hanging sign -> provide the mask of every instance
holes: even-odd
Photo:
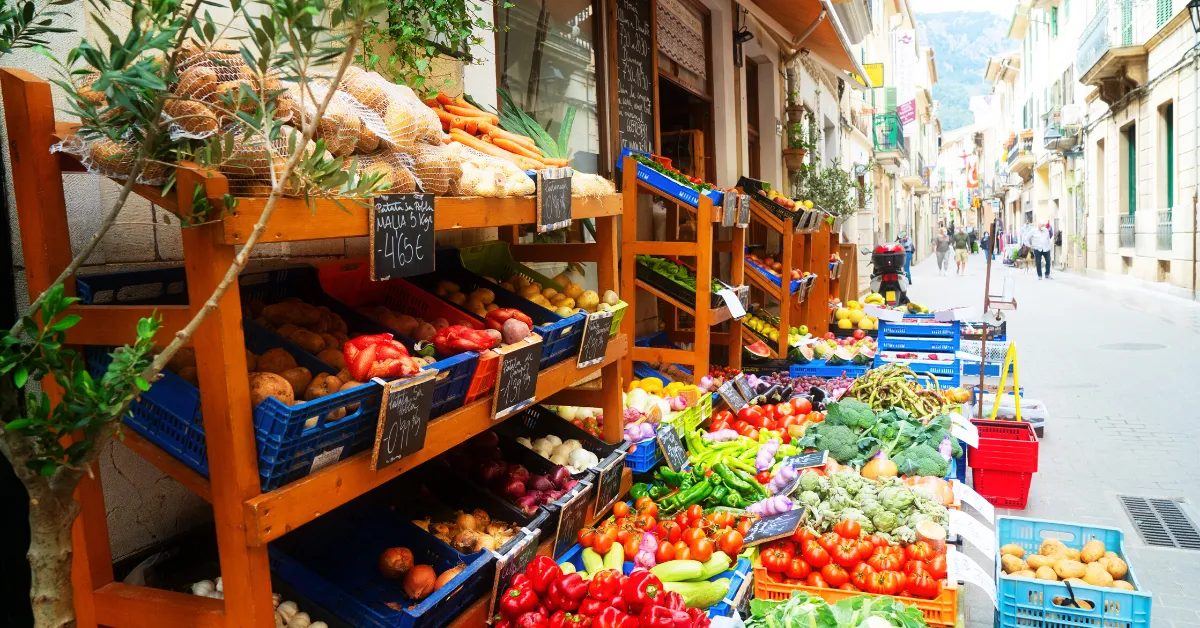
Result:
[[[435,272],[434,213],[434,196],[430,194],[386,194],[377,197],[371,207],[369,224],[370,276],[372,280],[383,281],[395,277],[404,277]]]
[[[996,583],[991,574],[987,572],[977,563],[960,551],[947,551],[947,579],[952,582],[965,582],[981,589],[987,594],[993,603],[993,606],[998,608],[997,601]]]
[[[531,405],[536,395],[536,387],[542,349],[541,339],[535,335],[522,341],[494,351],[500,354],[500,362],[493,404],[493,417],[497,420],[507,417]]]
[[[737,194],[726,193],[723,200],[721,226],[726,227],[733,227],[737,221],[738,213]]]
[[[597,494],[594,511],[597,516],[607,511],[620,496],[620,488],[626,454],[622,452],[614,452],[607,467],[601,469],[596,480]]]
[[[537,555],[538,545],[537,541],[540,531],[536,529],[532,531],[522,528],[520,533],[522,537],[512,549],[506,555],[498,556],[492,595],[492,615],[499,613],[499,605],[503,595],[511,585],[514,576],[524,571]]]
[[[802,506],[797,509],[774,515],[763,517],[754,522],[747,531],[743,543],[743,547],[750,547],[765,542],[791,536],[802,522],[806,513],[806,509]]]
[[[586,518],[589,506],[593,503],[589,499],[591,484],[586,480],[581,482],[573,489],[573,493],[566,495],[560,503],[560,515],[552,557],[558,557],[577,542],[578,531],[587,525]]]
[[[674,471],[681,471],[688,465],[688,453],[673,425],[663,422],[656,430],[656,438],[659,448],[663,453],[667,465]]]
[[[606,355],[610,339],[613,315],[612,311],[600,311],[589,314],[586,320],[577,361],[577,368],[586,368],[602,362]]]
[[[737,226],[740,228],[745,228],[749,226],[750,212],[750,195],[741,194],[737,195],[739,211],[738,210]]]
[[[384,386],[372,458],[371,469],[377,470],[385,468],[424,447],[427,427],[433,399],[433,386],[437,370],[426,370],[413,377],[389,382],[378,381]]]
[[[949,510],[949,531],[974,545],[984,556],[995,556],[995,533],[983,525],[970,515],[958,510]]]
[[[542,233],[568,227],[572,222],[572,169],[568,167],[550,168],[537,171],[536,200],[536,215],[537,232]]]
[[[655,152],[655,107],[654,97],[655,73],[655,49],[651,10],[653,3],[646,0],[617,0],[615,4],[616,56],[615,79],[619,118],[618,139],[621,146],[647,153]]]
[[[748,401],[739,393],[732,379],[729,379],[718,388],[718,394],[729,406],[731,411],[736,415],[740,410],[748,405]]]
[[[960,502],[970,505],[974,509],[989,523],[994,523],[995,517],[995,509],[993,505],[984,498],[971,487],[956,480],[952,482],[952,489],[955,496]]]

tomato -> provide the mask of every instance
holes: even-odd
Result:
[[[760,421],[766,417],[761,406],[750,406],[748,405],[739,410],[737,414],[738,420],[753,424],[755,423],[751,419]]]
[[[859,538],[858,543],[859,557],[860,561],[865,561],[873,554],[875,547],[872,543],[862,538]]]
[[[819,568],[824,566],[830,562],[830,554],[820,545],[814,541],[808,541],[803,546],[802,556],[813,568]]]
[[[714,412],[712,421],[716,422],[719,421],[727,423],[731,423],[736,419],[731,411],[724,409]]]
[[[682,530],[688,528],[690,523],[686,512],[680,512],[675,516],[674,521]]]
[[[825,413],[821,412],[813,412],[806,415],[806,421],[810,423],[819,423],[825,421]]]
[[[929,574],[927,562],[914,560],[907,563],[904,570],[908,575],[922,573]]]
[[[853,584],[848,582],[838,587],[838,589],[845,591],[854,592],[858,592],[861,590]]]
[[[750,415],[743,419],[747,424],[753,428],[763,429],[767,424],[769,419],[763,413],[758,413]]]
[[[771,480],[772,475],[771,475],[770,471],[764,470],[757,474],[756,479],[759,483],[764,485],[768,484]]]
[[[905,555],[909,560],[918,561],[923,561],[928,560],[933,557],[935,553],[932,547],[926,541],[918,541],[904,548]]]
[[[723,511],[712,514],[710,518],[714,525],[720,528],[730,528],[734,525],[735,519],[734,515],[732,513]]]
[[[622,544],[625,556],[635,556],[638,552],[640,545],[641,537],[640,533],[635,535],[630,535]]]
[[[623,527],[618,530],[617,535],[616,541],[623,544],[633,535],[632,531],[627,528]]]
[[[787,568],[793,558],[785,552],[777,548],[766,549],[762,554],[760,559],[764,568],[769,571],[783,573]]]
[[[737,523],[736,529],[743,537],[747,534],[753,522],[750,518],[743,518]]]
[[[871,566],[864,562],[859,562],[850,572],[851,581],[857,587],[862,590],[866,590],[867,584],[876,572]]]
[[[829,588],[828,584],[819,572],[813,571],[806,579],[806,586],[822,588]]]
[[[686,510],[687,517],[689,521],[695,521],[700,520],[703,516],[703,508],[698,504],[693,504]]]
[[[689,548],[687,542],[682,540],[677,542],[673,543],[675,550],[677,560],[680,553],[684,550]]]
[[[939,580],[947,578],[947,564],[945,555],[941,554],[933,557],[926,564],[926,570],[934,577]]]
[[[780,418],[784,417],[795,416],[795,408],[789,403],[782,403],[775,406],[776,416]]]
[[[706,538],[706,534],[703,528],[690,528],[685,530],[682,536],[682,540],[690,546],[693,542],[695,540]]]
[[[612,509],[613,515],[617,518],[624,518],[628,516],[630,512],[628,504],[624,502],[619,501],[614,504]]]
[[[714,543],[710,540],[706,538],[702,538],[689,544],[691,551],[692,560],[696,560],[702,562],[708,561],[711,557],[715,549]]]
[[[785,574],[788,578],[802,579],[806,578],[812,571],[808,563],[801,558],[793,558],[788,564]]]
[[[786,433],[790,432],[788,428],[801,425],[801,418],[793,414],[781,418],[779,422],[780,429]],[[785,406],[781,404],[781,408]],[[786,406],[790,408],[792,406]]]
[[[789,404],[793,410],[793,414],[803,416],[812,412],[812,405],[810,400],[803,397],[796,397],[790,400]]]
[[[790,555],[795,556],[799,556],[801,548],[789,539],[782,539],[775,542],[775,546],[781,549]]]
[[[612,548],[615,541],[610,537],[606,535],[597,535],[592,545],[592,549],[597,553],[601,555],[607,554]]]
[[[837,588],[849,581],[849,575],[843,567],[836,564],[831,563],[821,568],[821,574],[830,587]]]
[[[604,536],[605,536],[612,540],[615,544],[616,541],[617,543],[618,529],[615,525],[611,525],[602,530]]]
[[[731,425],[734,430],[740,435],[745,435],[752,427],[750,424],[743,420],[738,420]]]
[[[760,406],[763,412],[763,416],[769,421],[774,421],[778,416],[776,412],[776,405],[771,404]]]
[[[818,537],[817,541],[827,552],[832,552],[837,545],[844,539],[834,532],[828,532]]]
[[[692,554],[690,548],[685,546],[682,550],[676,548],[675,560],[692,560]]]
[[[653,518],[657,517],[658,511],[658,506],[653,503],[650,504],[638,509],[639,515],[649,516],[647,517]]]
[[[802,547],[805,542],[815,540],[817,535],[812,530],[803,525],[797,528],[791,539]]]
[[[845,568],[850,568],[860,562],[860,548],[857,541],[846,539],[834,547],[831,553],[833,562]]]
[[[914,574],[910,574],[907,579],[907,590],[909,594],[915,597],[926,599],[931,599],[935,598],[940,594],[942,585],[940,580],[934,579],[929,573],[918,573]]]
[[[727,530],[718,537],[717,544],[720,550],[730,557],[736,557],[742,550],[744,538],[742,534],[735,530]]]
[[[654,504],[654,502],[651,498],[647,496],[643,496],[635,501],[635,508],[639,510],[650,504]]]
[[[726,429],[730,429],[730,425],[728,422],[720,420],[713,420],[710,425],[709,432],[712,433],[722,430]]]
[[[758,440],[759,434],[759,430],[757,429],[751,428],[743,435],[752,440]]]
[[[658,544],[655,554],[656,563],[663,563],[673,560],[675,556],[675,547],[670,543],[662,542]]]
[[[849,539],[857,539],[861,533],[861,525],[856,521],[848,519],[839,522],[834,526],[833,531],[844,538]]]
[[[871,535],[863,538],[871,543],[875,547],[887,547],[889,544],[887,540],[879,536],[875,535]]]
[[[594,529],[585,527],[580,530],[577,535],[577,542],[583,547],[591,547],[597,534]]]
[[[906,585],[906,579],[904,575],[898,571],[886,570],[880,570],[869,578],[867,582],[867,590],[872,593],[891,596],[896,594],[904,590]]]
[[[682,539],[682,530],[678,524],[672,520],[668,520],[658,523],[658,534],[662,540],[670,543],[674,543]]]
[[[870,557],[867,562],[871,566],[876,570],[881,572],[886,571],[894,571],[898,570],[902,567],[903,561],[888,553],[878,551]]]

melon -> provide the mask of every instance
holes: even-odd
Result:
[[[874,355],[869,349],[864,347],[858,349],[853,358],[853,363],[857,365],[865,365],[869,364],[873,361]]]
[[[805,345],[807,346],[792,347],[789,353],[789,360],[798,364],[807,364],[814,359],[814,351],[812,347]]]
[[[744,351],[751,357],[755,359],[767,359],[771,357],[771,352],[769,347],[761,340],[750,345],[743,347]]]
[[[854,358],[854,353],[844,347],[838,349],[828,356],[827,360],[827,364],[832,366],[843,365],[851,363]]]

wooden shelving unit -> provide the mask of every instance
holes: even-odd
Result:
[[[776,346],[772,348],[772,358],[786,358],[789,349],[788,338],[790,327],[794,324],[802,322],[802,304],[799,300],[799,293],[802,287],[792,292],[790,276],[792,269],[811,270],[804,265],[805,234],[795,233],[794,219],[782,219],[763,206],[760,201],[752,196],[750,203],[752,222],[756,222],[781,235],[781,244],[779,261],[782,266],[781,283],[778,287],[767,277],[753,267],[749,268],[746,274],[752,286],[779,303],[780,334]],[[745,334],[752,341],[762,340],[748,329]],[[783,281],[782,276],[788,276],[789,280]]]
[[[622,219],[622,264],[620,273],[621,297],[630,305],[622,322],[622,333],[629,338],[636,337],[637,301],[641,293],[651,294],[676,311],[691,314],[693,327],[690,331],[678,329],[677,316],[673,314],[662,321],[672,342],[694,343],[692,351],[657,347],[632,347],[621,367],[623,381],[632,381],[634,361],[692,366],[695,383],[709,372],[712,342],[723,342],[728,348],[728,360],[731,367],[740,368],[743,336],[742,323],[732,318],[727,307],[711,308],[711,281],[714,276],[714,254],[719,251],[731,251],[730,284],[736,288],[745,282],[744,259],[740,252],[744,249],[745,229],[734,227],[730,241],[716,242],[716,224],[722,220],[722,210],[713,205],[710,197],[699,195],[699,208],[681,204],[677,199],[639,180],[637,176],[638,162],[631,157],[625,157],[621,168],[624,211]],[[636,277],[636,254],[677,256],[694,259],[696,273],[695,307],[683,303]],[[637,238],[638,198],[643,194],[657,196],[666,202],[667,241],[644,241]],[[681,208],[696,218],[696,236],[694,241],[681,241],[678,227]],[[712,328],[726,321],[730,324],[729,332],[715,332]]]
[[[490,396],[429,422],[425,448],[383,471],[370,471],[370,452],[359,453],[273,491],[261,493],[246,364],[239,291],[236,283],[192,338],[198,365],[210,477],[204,478],[150,442],[126,429],[124,444],[213,506],[225,600],[218,600],[115,582],[99,468],[93,464],[93,478],[85,478],[77,494],[83,509],[75,524],[73,570],[76,607],[79,627],[148,628],[161,626],[246,627],[274,626],[266,544],[398,476],[492,426]],[[70,131],[70,125],[56,123],[50,85],[24,70],[0,69],[0,79],[11,150],[15,192],[30,298],[38,296],[72,259],[62,174],[84,171],[75,159],[50,152],[50,147]],[[265,198],[243,198],[234,214],[182,232],[189,306],[73,306],[83,320],[67,334],[70,345],[126,345],[138,319],[156,311],[164,320],[159,339],[168,339],[183,327],[220,281],[263,210]],[[622,439],[620,367],[627,364],[631,332],[614,337],[601,364],[579,370],[573,358],[539,373],[536,399],[601,407],[606,417],[605,440],[615,443]],[[317,201],[315,210],[297,198],[282,200],[267,226],[264,242],[284,242],[368,235],[369,209],[346,202],[344,209],[328,201]],[[537,254],[553,253],[559,260],[597,262],[599,286],[617,286],[617,219],[628,199],[615,195],[597,199],[574,199],[573,219],[594,218],[597,232],[595,243],[537,246]],[[434,225],[437,231],[534,223],[535,200],[531,197],[499,199],[438,198]],[[194,184],[201,184],[216,207],[229,186],[223,176],[180,167],[175,197],[162,197],[157,189],[139,185],[134,191],[179,216],[189,215]],[[571,391],[570,384],[599,370],[605,386]],[[43,381],[54,403],[59,399],[52,380]],[[632,284],[620,283],[632,297]],[[711,266],[701,266],[706,278]]]

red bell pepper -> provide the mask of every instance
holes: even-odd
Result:
[[[529,316],[518,310],[513,308],[498,308],[486,313],[485,321],[489,327],[498,331],[502,330],[503,323],[511,318],[523,322],[532,329],[533,327],[533,321]]]
[[[346,342],[343,349],[344,358],[350,374],[356,381],[365,382],[376,377],[392,377],[413,375],[419,371],[419,366],[412,360],[403,344],[393,339],[392,334],[377,334],[357,337]]]
[[[703,610],[695,608],[688,608],[686,614],[692,619],[691,628],[709,628],[711,621],[706,612]]]
[[[639,628],[689,628],[692,622],[687,613],[681,610],[674,610],[661,606],[656,606],[647,604],[642,610],[639,616]]]
[[[673,591],[665,593],[661,602],[662,606],[671,610],[686,611],[687,607],[684,598],[678,593]]]
[[[582,601],[578,609],[578,614],[588,617],[597,617],[608,605],[602,600],[596,599],[592,597],[588,597]]]
[[[513,586],[505,592],[500,602],[500,612],[509,619],[515,620],[525,613],[535,611],[540,603],[537,594],[530,588],[524,588]]]
[[[516,628],[549,628],[549,621],[546,615],[536,612],[528,612],[523,614],[516,620]]]
[[[608,604],[617,609],[623,612],[629,612],[629,608],[623,597],[618,595],[608,600]]]
[[[603,610],[601,614],[594,619],[593,624],[593,628],[639,628],[639,623],[637,617],[631,616],[611,606]]]
[[[447,355],[456,355],[465,351],[482,352],[492,348],[501,340],[485,330],[478,330],[460,325],[452,325],[439,330],[432,339],[435,348],[441,353]]]
[[[532,590],[532,585],[530,579],[525,573],[521,572],[514,575],[511,582],[511,587],[520,588],[527,590]]]
[[[647,570],[637,568],[626,580],[622,587],[622,596],[632,612],[640,613],[646,605],[657,605],[660,601],[664,591],[661,581]]]
[[[553,613],[549,618],[547,623],[548,623],[549,628],[563,628],[565,618],[567,614],[566,611],[558,610]]]
[[[493,619],[492,625],[491,623],[492,628],[516,628],[511,620],[500,615],[496,615]]]
[[[587,597],[589,586],[577,572],[558,577],[549,587],[547,595],[547,603],[551,604],[558,609],[572,611],[578,609],[582,601]]]
[[[525,573],[529,579],[534,592],[541,596],[545,596],[551,584],[562,575],[561,569],[554,560],[547,556],[537,556],[527,567]]]
[[[551,615],[549,619],[549,628],[590,628],[592,621],[591,617],[586,617],[578,614],[570,613],[560,610]]]
[[[624,577],[620,571],[613,569],[601,571],[595,574],[591,579],[589,586],[588,593],[591,598],[602,601],[607,601],[621,594],[621,587]]]

